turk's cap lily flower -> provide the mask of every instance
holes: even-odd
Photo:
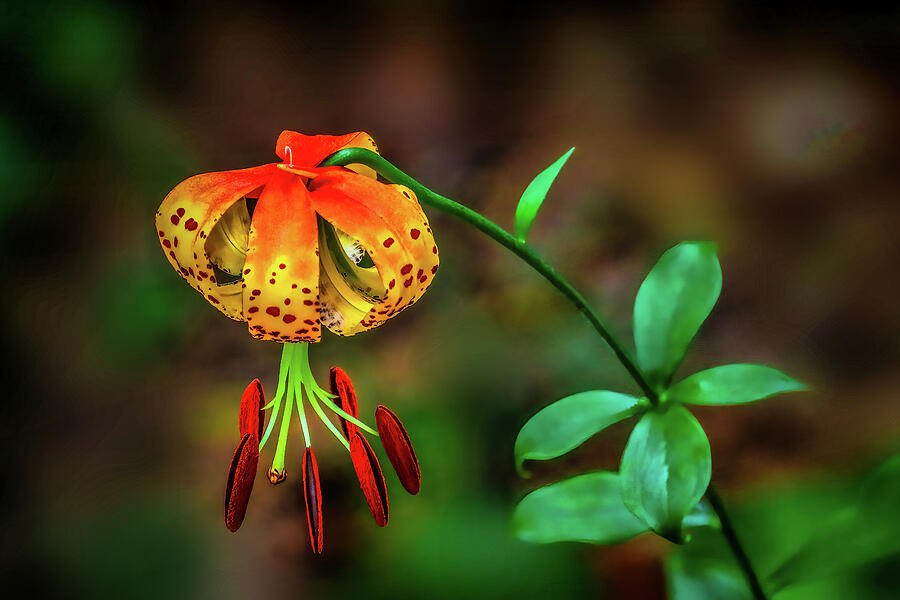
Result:
[[[287,130],[278,137],[275,153],[285,161],[246,169],[201,174],[183,181],[166,196],[155,216],[159,241],[172,267],[213,306],[232,319],[246,322],[251,334],[258,339],[280,342],[318,342],[323,326],[340,335],[351,335],[374,328],[417,301],[429,286],[439,266],[438,252],[429,223],[411,189],[378,182],[372,169],[357,164],[346,167],[320,167],[320,162],[339,149],[360,147],[378,151],[371,137],[363,131],[339,136],[309,136]]]
[[[285,480],[284,458],[293,405],[297,406],[305,443],[301,464],[301,474],[310,543],[314,553],[319,554],[323,551],[322,491],[316,458],[311,446],[303,399],[305,397],[323,423],[347,449],[366,502],[377,525],[386,526],[389,519],[389,504],[385,478],[378,459],[365,434],[378,436],[391,463],[405,489],[412,494],[418,494],[422,482],[418,460],[407,432],[399,418],[385,406],[379,405],[375,412],[377,431],[359,420],[358,401],[352,381],[342,369],[334,366],[330,372],[331,395],[319,388],[312,376],[308,363],[308,344],[286,344],[279,380],[279,388],[271,402],[266,405],[263,387],[258,380],[251,381],[242,395],[239,410],[239,442],[230,466],[225,491],[225,521],[227,528],[234,533],[244,520],[258,465],[260,450],[271,434],[283,404],[283,411],[274,460],[267,474],[271,483],[276,484]],[[335,413],[340,421],[340,431],[326,416],[323,407]],[[264,411],[271,407],[273,412],[266,424]]]

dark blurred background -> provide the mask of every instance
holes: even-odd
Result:
[[[255,341],[186,286],[167,264],[156,241],[153,214],[166,192],[190,174],[274,162],[274,138],[285,128],[311,133],[371,132],[387,158],[423,182],[510,227],[518,195],[535,174],[573,145],[578,148],[553,188],[531,236],[533,244],[592,299],[622,336],[629,336],[631,304],[640,280],[662,251],[684,238],[717,240],[725,275],[723,295],[681,373],[727,362],[768,362],[811,384],[814,390],[739,408],[696,410],[713,443],[714,473],[758,562],[789,552],[810,529],[807,496],[834,509],[820,490],[849,482],[897,449],[900,340],[897,105],[900,13],[860,5],[682,2],[636,3],[619,10],[559,1],[499,8],[481,2],[297,3],[174,5],[52,1],[3,3],[0,24],[3,90],[0,100],[0,233],[5,337],[0,579],[11,593],[45,597],[222,598],[655,598],[665,596],[662,564],[671,547],[647,535],[616,549],[567,544],[532,546],[513,539],[508,516],[529,489],[564,476],[616,464],[631,424],[620,424],[563,459],[533,466],[534,478],[520,481],[513,468],[512,447],[518,428],[540,407],[571,393],[596,388],[637,391],[584,319],[516,258],[458,222],[428,209],[443,261],[438,279],[418,305],[369,335],[327,338],[310,352],[320,381],[338,364],[353,376],[364,415],[383,401],[404,417],[423,465],[423,491],[410,499],[391,477],[392,517],[384,531],[373,525],[346,456],[322,428],[314,429],[325,505],[325,556],[311,556],[296,475],[275,489],[259,478],[243,529],[232,536],[222,524],[222,488],[235,442],[236,403],[247,382],[257,376],[272,393],[280,347]],[[898,590],[884,575],[888,566],[794,593],[791,598],[879,598]],[[299,433],[289,449],[288,465],[298,465]]]

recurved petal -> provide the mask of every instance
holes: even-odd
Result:
[[[253,485],[258,465],[259,453],[258,440],[254,434],[246,433],[242,437],[231,462],[225,492],[225,509],[224,513],[225,523],[228,529],[233,532],[237,531],[243,522]]]
[[[426,290],[437,271],[439,258],[430,227],[412,192],[402,186],[387,185],[341,168],[323,168],[309,186],[313,209],[331,225],[338,236],[342,233],[355,241],[360,252],[351,257],[345,246],[323,248],[321,254],[322,261],[321,294],[323,323],[337,334],[351,335],[377,326],[415,302]],[[364,253],[365,260],[356,261]]]
[[[304,494],[310,541],[314,554],[321,554],[323,550],[323,524],[321,502],[322,502],[320,484],[317,464],[312,448],[306,448],[303,457],[303,482]]]
[[[285,163],[300,167],[314,167],[320,164],[327,157],[340,149],[348,147],[365,147],[377,152],[377,148],[371,137],[364,132],[355,132],[343,135],[307,135],[285,129],[279,136],[276,142],[276,153]]]
[[[321,335],[319,320],[319,270],[317,218],[312,209],[303,178],[279,169],[262,192],[254,210],[249,237],[249,247],[243,271],[243,307],[250,332],[255,338],[280,342],[318,342]]]
[[[377,458],[367,440],[366,440],[358,430],[350,439],[350,449],[352,462],[362,490],[375,522],[382,527],[387,525],[389,512],[388,501],[384,476]]]
[[[264,393],[262,385],[258,379],[254,379],[246,388],[241,399],[239,411],[239,432],[241,436],[250,433],[256,435],[258,440],[262,438],[264,422],[264,412],[262,409],[265,404]]]
[[[190,178],[180,183],[165,197],[156,214],[156,223],[159,240],[170,264],[178,272],[215,307],[232,319],[241,320],[241,295],[234,292],[234,284],[223,285],[217,280],[206,250],[206,241],[223,214],[248,194],[254,193],[266,183],[271,175],[277,170],[273,164],[246,169],[202,174]]]
[[[407,432],[396,414],[383,405],[379,405],[375,412],[377,430],[383,446],[392,465],[406,491],[413,495],[420,491],[421,477],[420,467],[413,447]]]
[[[336,405],[344,411],[354,417],[358,418],[358,408],[357,397],[351,381],[348,375],[339,367],[332,367],[330,371],[330,385],[332,394],[336,396],[335,401]],[[350,441],[351,437],[358,431],[358,426],[345,420],[343,417],[340,417],[340,423],[346,439]]]

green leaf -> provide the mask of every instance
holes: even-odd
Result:
[[[617,473],[601,471],[578,476],[537,489],[525,497],[515,509],[513,520],[517,536],[524,541],[543,543],[563,541],[576,541],[600,544],[617,544],[647,531],[646,525],[640,521],[622,504]]]
[[[574,541],[598,544],[616,544],[648,531],[648,527],[634,516],[622,503],[619,476],[613,472],[599,471],[578,476],[542,487],[530,493],[516,507],[513,518],[516,535],[522,540],[535,543],[547,543],[565,541]],[[684,527],[718,526],[716,515],[703,503],[699,503],[684,520]]]
[[[897,508],[900,504],[900,456],[896,456],[872,472],[859,486],[859,497],[856,503],[835,514],[833,518],[820,523],[815,532],[801,547],[778,566],[767,578],[768,586],[774,593],[792,585],[822,579],[847,572],[882,560],[887,557],[900,555],[900,522],[896,517]]]
[[[666,563],[666,576],[671,600],[751,600],[752,595],[744,577],[740,570],[725,560],[686,560],[682,553],[672,553]]]
[[[520,431],[516,440],[514,453],[517,469],[525,476],[522,465],[526,459],[545,460],[560,456],[570,451],[601,430],[639,412],[642,406],[638,398],[617,392],[595,390],[575,394],[554,402],[540,411],[527,421]]]
[[[666,386],[683,358],[692,339],[718,299],[722,283],[722,271],[716,255],[716,245],[708,242],[684,242],[665,252],[642,284],[637,294],[634,309],[634,334],[638,363],[652,384]]]
[[[698,372],[675,384],[665,393],[670,401],[701,405],[731,405],[751,402],[784,392],[806,390],[804,385],[773,368],[761,365],[743,364],[730,364]]]
[[[516,237],[524,242],[550,187],[575,149],[574,147],[535,177],[525,190],[521,197],[516,210],[514,222]]]
[[[622,499],[627,508],[652,529],[664,537],[678,543],[683,541],[682,522],[691,509],[697,505],[709,484],[711,473],[711,453],[708,440],[701,426],[683,405],[669,405],[664,412],[653,411],[645,414],[634,428],[624,450],[620,468]]]

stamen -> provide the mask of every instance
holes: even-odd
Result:
[[[329,420],[320,406],[314,394],[308,394],[308,397],[313,408],[323,423],[327,426],[342,445],[349,451],[350,447],[349,443],[333,423]]]
[[[281,402],[285,392],[288,373],[294,349],[292,344],[283,344],[283,348],[279,371],[279,376],[278,385],[275,396],[270,403],[264,406],[262,410],[267,410],[274,406],[273,412],[269,420],[269,422],[260,444],[260,451],[264,447],[272,432],[279,413]]]
[[[380,435],[377,431],[358,419],[353,417],[343,410],[332,403],[323,400],[323,403],[326,407],[351,423],[352,423],[368,433],[377,437]]]
[[[278,168],[296,175],[303,176],[312,179],[318,176],[318,173],[311,171],[303,169],[298,169],[288,165],[282,164],[278,164]]]
[[[287,391],[288,400],[285,404],[285,406],[274,459],[271,467],[268,473],[269,479],[272,484],[277,484],[283,482],[286,476],[284,465],[287,440],[289,431],[293,405],[292,398],[295,392],[293,379],[289,377]]]

